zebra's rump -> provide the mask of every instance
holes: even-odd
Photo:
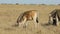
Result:
[[[56,18],[56,14],[60,22],[60,9],[56,9],[54,10],[50,13],[53,18]]]

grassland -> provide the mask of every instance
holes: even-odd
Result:
[[[49,19],[48,20],[49,16],[48,18],[49,15],[48,14],[55,9],[60,9],[60,6],[58,5],[0,5],[0,34],[60,34],[60,26],[46,25],[47,24]],[[28,10],[37,10],[39,19],[39,23],[36,28],[35,26],[34,28],[34,22],[32,21],[27,22],[28,24],[29,25],[25,28],[21,27],[12,27],[13,24],[15,24],[17,19],[20,14],[21,13],[27,11]]]

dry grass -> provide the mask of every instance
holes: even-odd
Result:
[[[60,26],[46,25],[48,22],[48,15],[52,10],[56,9],[60,9],[60,6],[56,6],[52,5],[48,6],[49,5],[0,5],[0,34],[60,34]],[[34,22],[33,21],[29,22],[28,23],[27,21],[28,25],[26,28],[20,27],[12,27],[12,25],[16,23],[17,17],[18,19],[19,14],[25,11],[27,11],[28,10],[37,10],[37,11],[39,14],[38,18],[39,16],[39,23],[36,28],[35,26],[34,28]]]

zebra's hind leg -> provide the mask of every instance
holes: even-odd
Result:
[[[56,25],[59,26],[58,17],[56,14]]]
[[[53,25],[58,26],[59,26],[59,24],[58,19],[57,14],[55,18],[53,18]]]
[[[53,17],[51,16],[49,16],[49,19],[48,24],[52,24],[53,22]]]
[[[53,18],[53,25],[57,26],[55,25],[57,25],[56,22],[57,24],[56,18]]]

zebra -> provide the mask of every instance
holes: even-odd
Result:
[[[56,9],[54,10],[50,13],[49,14],[49,24],[52,24],[58,26],[59,25],[60,17],[60,9]]]

